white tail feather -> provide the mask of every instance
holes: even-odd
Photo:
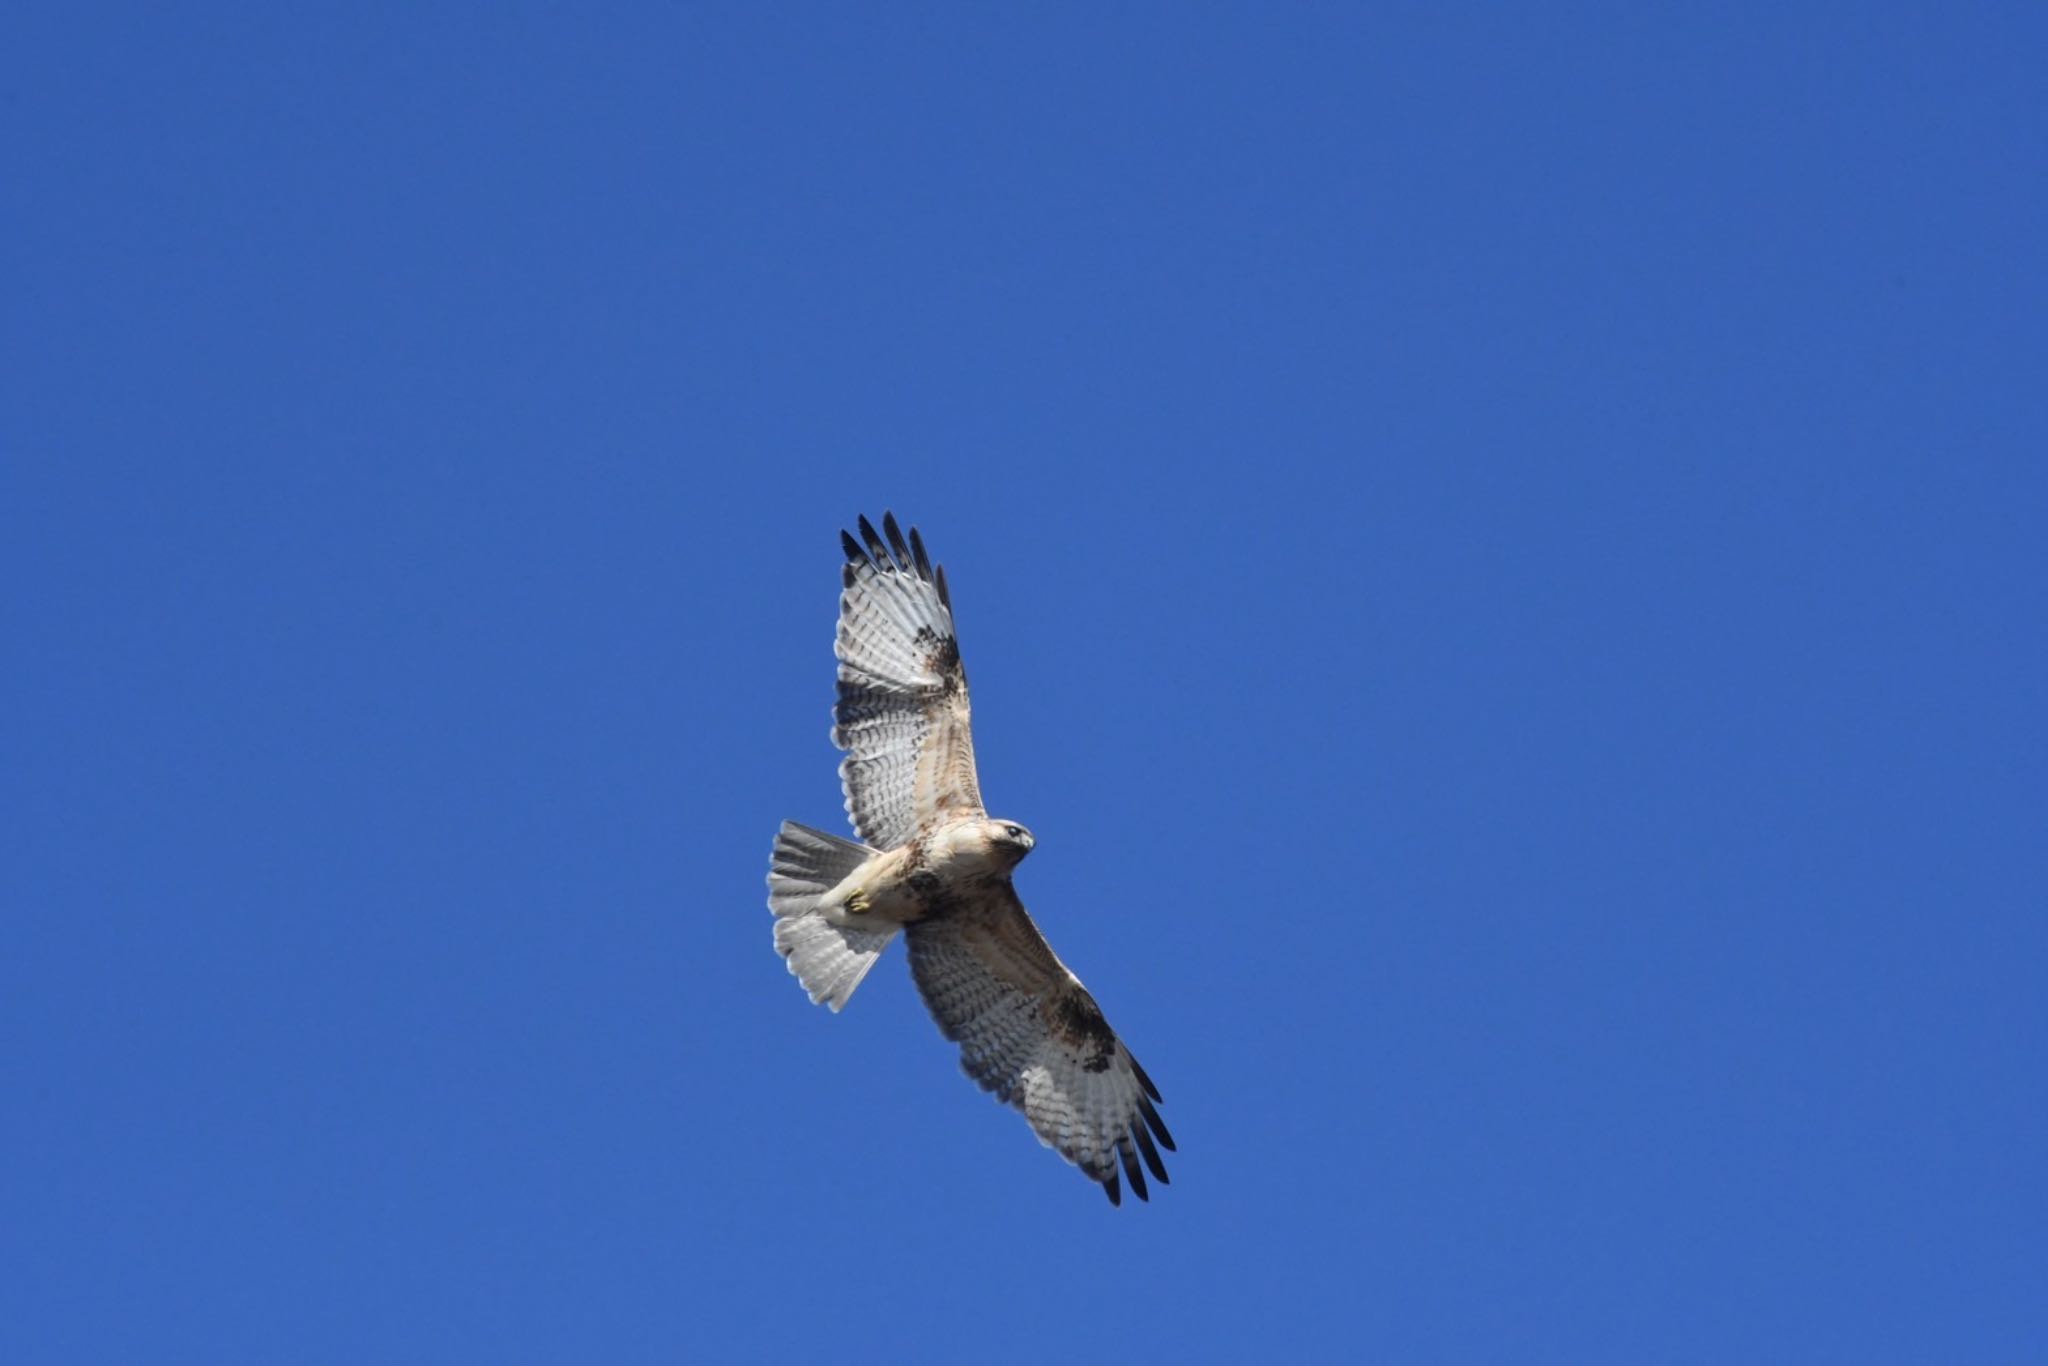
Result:
[[[833,919],[816,909],[818,900],[875,853],[864,845],[792,822],[785,822],[777,835],[768,876],[769,906],[776,916],[774,935],[776,947],[815,1003],[824,1003],[836,1012],[841,1009],[897,932],[895,924],[881,930],[858,927]]]

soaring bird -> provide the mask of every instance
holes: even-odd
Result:
[[[905,936],[913,978],[942,1034],[960,1046],[963,1071],[986,1090],[1023,1113],[1037,1137],[1121,1202],[1120,1172],[1140,1199],[1149,1199],[1145,1175],[1168,1182],[1159,1150],[1176,1146],[1156,1109],[1161,1095],[1076,975],[1056,955],[1018,897],[1012,876],[1035,842],[1022,823],[988,816],[979,791],[971,736],[969,699],[944,569],[933,564],[915,526],[905,538],[892,514],[885,514],[881,533],[862,515],[858,537],[841,532],[845,560],[835,652],[838,660],[834,743],[846,753],[838,771],[857,842],[788,821],[775,838],[768,882],[775,946],[813,1001],[840,1011],[893,938]]]

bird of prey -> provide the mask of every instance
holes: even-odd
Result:
[[[1035,843],[1021,823],[988,817],[978,787],[967,691],[944,570],[934,566],[915,527],[906,538],[889,513],[879,533],[863,515],[858,538],[841,532],[845,556],[836,643],[838,689],[833,740],[846,754],[839,768],[846,808],[860,843],[787,821],[775,839],[768,882],[776,947],[813,1001],[839,1011],[898,932],[905,936],[914,980],[943,1035],[960,1046],[963,1070],[983,1088],[1021,1111],[1040,1140],[1102,1185],[1112,1204],[1121,1204],[1120,1170],[1140,1199],[1149,1199],[1144,1171],[1167,1183],[1159,1149],[1175,1146],[1155,1107],[1161,1094],[1107,1022],[1092,996],[1053,951],[1017,896],[1011,875]]]

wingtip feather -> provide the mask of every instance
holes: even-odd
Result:
[[[882,539],[869,519],[863,514],[858,517],[858,526],[862,540],[867,550],[870,561],[879,569],[889,557]]]
[[[907,573],[913,572],[914,561],[899,524],[891,511],[885,511],[883,525],[883,529],[893,558],[898,568]]]
[[[1127,1134],[1118,1138],[1117,1152],[1132,1191],[1141,1201],[1149,1202],[1149,1194],[1142,1169],[1139,1164],[1134,1146]]]
[[[1134,1056],[1130,1056],[1126,1049],[1126,1056],[1140,1085],[1153,1102],[1162,1102],[1163,1098],[1156,1086]]]
[[[1170,1180],[1151,1136],[1143,1121],[1134,1121],[1130,1127],[1131,1136],[1136,1140],[1138,1148],[1154,1177],[1163,1185],[1170,1185]]]
[[[1169,1151],[1178,1151],[1175,1143],[1168,1129],[1149,1100],[1139,1097],[1138,1108],[1142,1117],[1162,1147]]]

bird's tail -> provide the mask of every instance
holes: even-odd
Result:
[[[860,927],[829,916],[817,908],[818,900],[875,853],[867,846],[792,822],[784,822],[775,841],[768,878],[769,906],[776,917],[773,940],[812,1000],[840,1011],[897,931],[895,923],[879,922],[879,928]]]

